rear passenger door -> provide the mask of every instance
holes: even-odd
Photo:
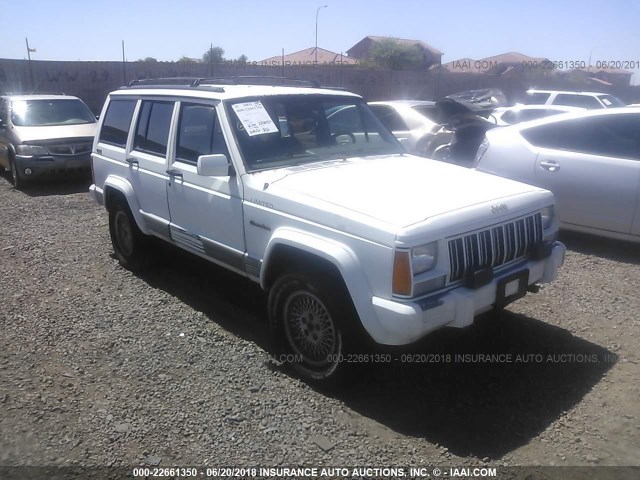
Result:
[[[168,201],[171,219],[171,235],[175,243],[188,250],[206,257],[214,262],[242,270],[245,249],[242,206],[239,180],[231,168],[231,176],[221,177],[200,176],[197,172],[197,161],[199,156],[211,154],[224,154],[230,160],[230,156],[216,110],[216,102],[195,101],[191,102],[182,102],[178,105],[177,125],[175,137],[175,145],[170,164],[170,176],[168,186]]]
[[[174,101],[163,99],[143,99],[138,103],[136,120],[134,128],[132,141],[125,160],[128,164],[129,172],[129,178],[140,204],[140,212],[144,217],[148,228],[162,237],[169,237],[169,221],[170,217],[167,199],[167,184],[169,177],[167,173],[167,159],[170,134],[175,105]]]

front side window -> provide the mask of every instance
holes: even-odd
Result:
[[[43,126],[66,125],[74,125],[96,123],[96,118],[86,105],[80,99],[69,99],[61,100],[53,99],[48,100],[42,99],[36,100],[13,100],[11,103],[11,119],[13,124],[17,126]]]
[[[134,143],[134,149],[145,152],[165,156],[167,151],[169,132],[174,105],[174,102],[147,101],[143,101],[138,121]]]
[[[381,123],[361,99],[341,96],[303,94],[299,95],[266,96],[258,98],[237,99],[225,102],[233,131],[241,150],[248,170],[286,167],[299,164],[358,156],[360,157],[403,152],[403,148]]]
[[[178,132],[176,158],[181,161],[189,163],[196,164],[199,156],[211,154],[224,154],[229,158],[228,150],[218,120],[217,122],[215,107],[210,105],[204,105],[183,103],[180,108],[179,125]]]
[[[126,144],[129,130],[136,104],[136,100],[112,100],[108,105],[102,125],[100,133],[100,141],[105,143],[124,148]]]
[[[372,105],[370,107],[374,113],[378,118],[389,130],[394,131],[402,131],[409,130],[407,126],[400,116],[392,107],[381,105]]]

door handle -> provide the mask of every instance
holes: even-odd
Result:
[[[170,169],[165,172],[171,177],[178,177],[183,178],[183,174],[180,170],[176,169]]]
[[[126,158],[126,162],[133,166],[133,165],[138,166],[139,166],[139,164],[138,160],[131,158]]]
[[[555,172],[559,170],[561,165],[557,162],[553,161],[541,161],[540,164],[541,168],[545,169],[551,172]]]

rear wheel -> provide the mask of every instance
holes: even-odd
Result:
[[[311,276],[304,274],[288,273],[278,279],[271,290],[269,298],[269,310],[271,321],[276,333],[282,360],[290,364],[296,373],[307,381],[318,382],[334,381],[343,375],[345,369],[343,364],[347,332],[355,320],[352,307],[348,298],[336,294],[335,289],[328,289],[329,279],[323,275]]]
[[[118,260],[122,266],[130,270],[135,271],[142,269],[149,265],[151,256],[150,247],[151,238],[143,233],[138,227],[126,201],[122,198],[118,198],[109,210],[109,225],[110,235],[115,254]]]

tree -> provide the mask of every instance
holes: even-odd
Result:
[[[147,57],[142,60],[141,61],[149,63],[156,63],[159,61],[156,58],[152,57]]]
[[[182,56],[178,61],[178,62],[183,63],[195,64],[199,61],[196,59],[185,56]]]
[[[394,39],[385,39],[373,44],[368,59],[385,68],[395,70],[401,70],[420,69],[424,64],[424,57],[418,46],[405,45]]]
[[[238,56],[237,62],[242,64],[246,64],[248,60],[248,57],[246,55],[242,54],[239,58]]]
[[[202,63],[210,63],[210,58],[212,63],[220,63],[225,60],[223,56],[225,50],[220,47],[215,46],[209,49],[203,54],[202,59]]]

